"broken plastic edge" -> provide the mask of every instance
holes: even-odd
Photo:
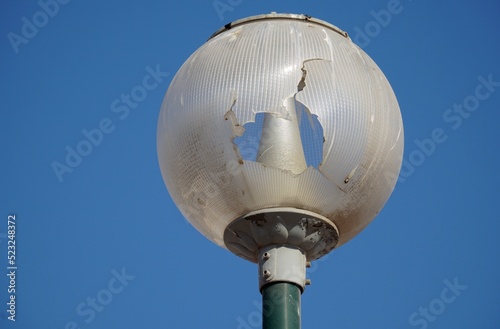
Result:
[[[308,15],[300,14],[289,14],[277,13],[273,12],[269,14],[264,14],[252,16],[234,21],[225,25],[210,36],[209,40],[226,31],[230,30],[231,28],[251,22],[270,19],[295,20],[300,20],[313,23],[330,29],[350,40],[348,33],[333,25],[327,22],[320,19],[314,18]]]

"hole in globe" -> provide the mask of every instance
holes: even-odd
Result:
[[[274,151],[284,145],[276,145],[280,140],[273,140],[273,137],[280,132],[281,126],[288,123],[295,118],[279,118],[273,113],[256,113],[255,122],[249,122],[243,125],[244,133],[240,136],[234,138],[233,142],[237,145],[241,158],[246,161],[263,162],[266,161],[260,161],[266,153]],[[318,169],[322,162],[323,158],[323,145],[325,140],[322,127],[318,119],[317,115],[312,114],[306,106],[294,99],[296,113],[296,119],[300,135],[300,141],[302,145],[294,145],[294,147],[301,148],[305,159],[305,163],[307,167],[311,166]],[[275,118],[272,124],[264,125],[265,117],[270,115]],[[284,142],[293,142],[295,141],[284,138]]]

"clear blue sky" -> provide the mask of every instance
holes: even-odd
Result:
[[[232,20],[272,11],[310,14],[340,27],[371,56],[387,76],[399,100],[405,127],[405,164],[398,184],[386,207],[368,228],[348,243],[314,264],[308,275],[314,283],[303,293],[302,328],[482,328],[498,328],[500,321],[500,207],[499,196],[500,46],[500,5],[495,0],[465,1],[394,0],[348,1],[253,1],[249,0],[191,1],[4,1],[0,6],[1,165],[0,198],[0,329],[67,328],[260,328],[260,298],[256,266],[209,242],[182,218],[163,184],[156,156],[156,124],[163,95],[179,67],[213,32]],[[16,214],[16,323],[7,319],[7,215]],[[53,167],[56,162],[68,167],[59,167],[59,177]],[[71,153],[79,148],[84,157]]]

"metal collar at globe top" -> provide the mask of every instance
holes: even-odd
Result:
[[[348,33],[342,30],[336,26],[320,19],[315,18],[308,15],[300,14],[289,14],[273,12],[269,14],[264,14],[252,16],[240,19],[227,24],[212,34],[209,40],[220,34],[237,26],[244,24],[265,20],[300,20],[316,24],[321,26],[326,27],[336,32],[349,39]]]

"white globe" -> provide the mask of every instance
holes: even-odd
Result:
[[[285,207],[314,214],[334,224],[338,234],[337,247],[348,241],[368,225],[386,203],[396,183],[401,165],[403,149],[403,124],[397,100],[387,79],[370,57],[350,40],[346,33],[326,22],[301,15],[269,14],[243,19],[221,29],[187,59],[173,79],[164,98],[158,124],[157,144],[159,161],[164,181],[172,198],[188,221],[208,238],[220,246],[228,248],[223,233],[232,222],[256,211]]]

